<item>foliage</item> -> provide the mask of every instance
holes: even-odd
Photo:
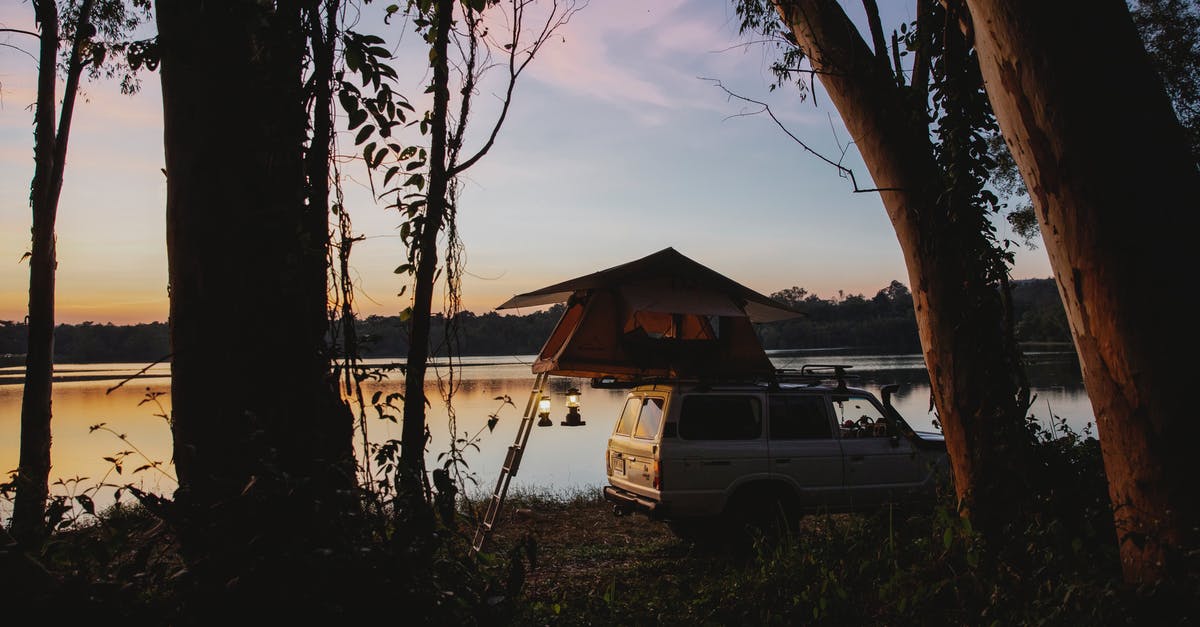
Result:
[[[1200,168],[1200,4],[1193,0],[1133,0],[1130,4],[1134,22],[1166,90],[1179,121],[1184,129],[1194,159]]]
[[[139,28],[152,20],[151,0],[94,0],[89,27],[90,36],[83,39],[82,61],[89,77],[94,80],[101,79],[118,80],[123,94],[135,94],[140,88],[139,71],[143,68],[151,72],[157,68],[157,42],[155,38],[134,39]],[[68,2],[62,6],[63,27],[61,35],[65,42],[74,41],[80,4]],[[71,45],[65,45],[60,52],[60,70],[65,73],[71,49]]]

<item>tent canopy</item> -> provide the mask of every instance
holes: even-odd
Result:
[[[669,247],[650,256],[510,298],[496,309],[504,309],[567,302],[567,309],[538,355],[532,371],[564,376],[605,377],[627,380],[650,378],[720,378],[766,376],[775,372],[750,323],[769,322],[803,315],[692,260]]]
[[[716,302],[728,303],[753,322],[771,322],[805,315],[720,274],[668,247],[647,257],[512,297],[495,309],[505,309],[553,304],[566,301],[574,293],[587,290],[623,288],[625,292],[635,292],[644,298],[660,300],[660,307],[675,307],[679,313],[707,313],[703,311],[688,311],[684,309],[702,309]]]

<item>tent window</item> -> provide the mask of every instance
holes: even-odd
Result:
[[[743,395],[694,395],[683,398],[679,430],[680,437],[691,440],[745,440],[758,439],[762,434],[762,412],[758,397]]]

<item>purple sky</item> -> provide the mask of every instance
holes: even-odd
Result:
[[[856,193],[832,168],[803,151],[763,116],[738,116],[748,110],[701,77],[717,78],[738,93],[767,102],[791,130],[825,155],[836,158],[848,141],[845,130],[819,86],[816,100],[801,101],[793,88],[769,92],[771,51],[738,35],[732,3],[692,0],[593,0],[532,63],[518,87],[509,118],[489,156],[464,175],[458,225],[465,247],[464,307],[482,314],[512,295],[624,262],[669,246],[765,294],[797,284],[827,299],[841,291],[871,295],[894,279],[909,283],[895,236],[877,195]],[[166,320],[167,305],[160,97],[156,74],[146,74],[142,93],[127,98],[111,83],[88,84],[86,98],[78,103],[59,215],[58,321],[128,322]],[[26,312],[27,266],[18,262],[29,242],[28,184],[33,170],[31,113],[37,64],[13,47],[0,47],[0,320],[21,320]],[[395,268],[405,257],[396,229],[398,217],[370,199],[361,162],[343,163],[344,187],[356,230],[369,238],[355,248],[354,266],[361,289],[356,301],[364,314],[393,314],[407,306]],[[375,16],[363,14],[359,28],[380,33],[396,48],[401,93],[419,95],[427,78],[426,58],[415,36],[401,25],[383,26]],[[499,82],[481,86],[472,138],[479,142],[490,123]],[[1019,278],[1051,276],[1043,250],[1019,250],[1014,275]],[[33,30],[32,9],[27,1],[0,5],[0,26]],[[871,184],[868,173],[851,145],[844,159],[864,188]],[[909,2],[882,2],[886,20],[908,19]],[[0,42],[34,51],[31,37],[0,33]],[[342,152],[353,153],[351,139],[342,138]]]

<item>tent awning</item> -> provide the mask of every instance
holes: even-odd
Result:
[[[576,292],[603,289],[619,290],[623,298],[634,308],[649,311],[727,316],[746,316],[753,322],[770,322],[798,317],[804,314],[769,298],[698,263],[670,247],[643,258],[512,297],[496,309],[540,306],[567,301]]]

